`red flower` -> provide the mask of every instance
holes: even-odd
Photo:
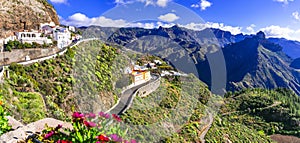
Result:
[[[93,113],[88,113],[90,114],[86,114],[87,118],[89,118],[93,119],[97,116]]]
[[[56,131],[62,128],[62,125],[60,124],[56,126],[58,127],[55,128],[55,132]]]
[[[79,112],[74,112],[72,116],[73,118],[78,119],[83,119],[84,118],[84,114],[83,114]]]
[[[70,141],[62,140],[58,140],[57,143],[73,143]]]
[[[99,112],[99,116],[103,117],[107,119],[111,118],[110,117],[110,115],[106,113],[102,112]]]
[[[100,134],[102,135],[97,136],[97,139],[100,141],[109,142],[110,140],[107,136]]]
[[[56,133],[53,131],[48,132],[50,133],[45,134],[44,139],[48,139],[54,135]]]
[[[84,121],[85,126],[89,127],[87,128],[94,127],[96,126],[96,123],[92,122]]]
[[[113,117],[116,121],[121,122],[122,121],[120,117],[118,115],[114,114],[112,114]]]

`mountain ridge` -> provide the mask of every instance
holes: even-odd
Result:
[[[259,32],[255,35],[244,35],[242,34],[234,35],[227,31],[223,31],[219,29],[205,29],[201,31],[196,31],[180,27],[176,25],[175,26],[168,28],[161,27],[153,29],[133,28],[127,28],[113,29],[114,31],[109,32],[113,34],[106,34],[107,42],[117,44],[139,52],[153,54],[174,62],[178,69],[184,72],[193,73],[210,86],[211,77],[210,76],[211,72],[209,66],[209,62],[206,56],[209,53],[222,49],[226,61],[227,75],[227,90],[232,91],[248,88],[257,87],[270,89],[280,87],[285,87],[291,89],[300,96],[299,72],[289,66],[293,60],[283,51],[284,47],[275,42],[270,41],[263,32]],[[89,28],[87,28],[84,33],[90,33]],[[194,66],[196,69],[189,68]]]

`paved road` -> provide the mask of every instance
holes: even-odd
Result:
[[[154,81],[159,77],[152,75],[152,79],[149,81],[137,86],[135,86],[124,91],[122,95],[121,96],[120,100],[117,104],[117,105],[112,108],[112,109],[108,111],[108,113],[113,114],[121,115],[123,113],[128,109],[128,106],[132,106],[129,104],[131,104],[135,96],[135,92],[140,88]]]

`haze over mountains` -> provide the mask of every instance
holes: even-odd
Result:
[[[286,87],[292,90],[300,96],[300,73],[297,69],[299,63],[297,59],[300,55],[300,42],[287,40],[280,38],[266,38],[264,33],[260,32],[255,35],[244,35],[242,34],[234,35],[229,32],[218,29],[205,29],[201,31],[196,31],[176,26],[168,28],[147,29],[139,28],[109,28],[93,26],[84,28],[83,37],[99,37],[103,40],[126,47],[139,52],[154,54],[171,61],[173,65],[180,70],[189,73],[193,73],[211,87],[211,74],[209,62],[207,56],[208,53],[213,53],[221,49],[224,55],[227,72],[226,90],[234,91],[246,88],[258,87],[271,89],[281,87]]]

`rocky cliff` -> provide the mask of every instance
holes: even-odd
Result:
[[[46,1],[48,0],[0,0],[0,20],[1,18],[0,25],[1,29],[0,30],[0,38],[3,38],[10,35],[15,31],[23,30],[38,29],[40,23],[44,23],[53,21],[55,24],[59,24],[59,20],[55,10],[52,5],[51,5]]]

